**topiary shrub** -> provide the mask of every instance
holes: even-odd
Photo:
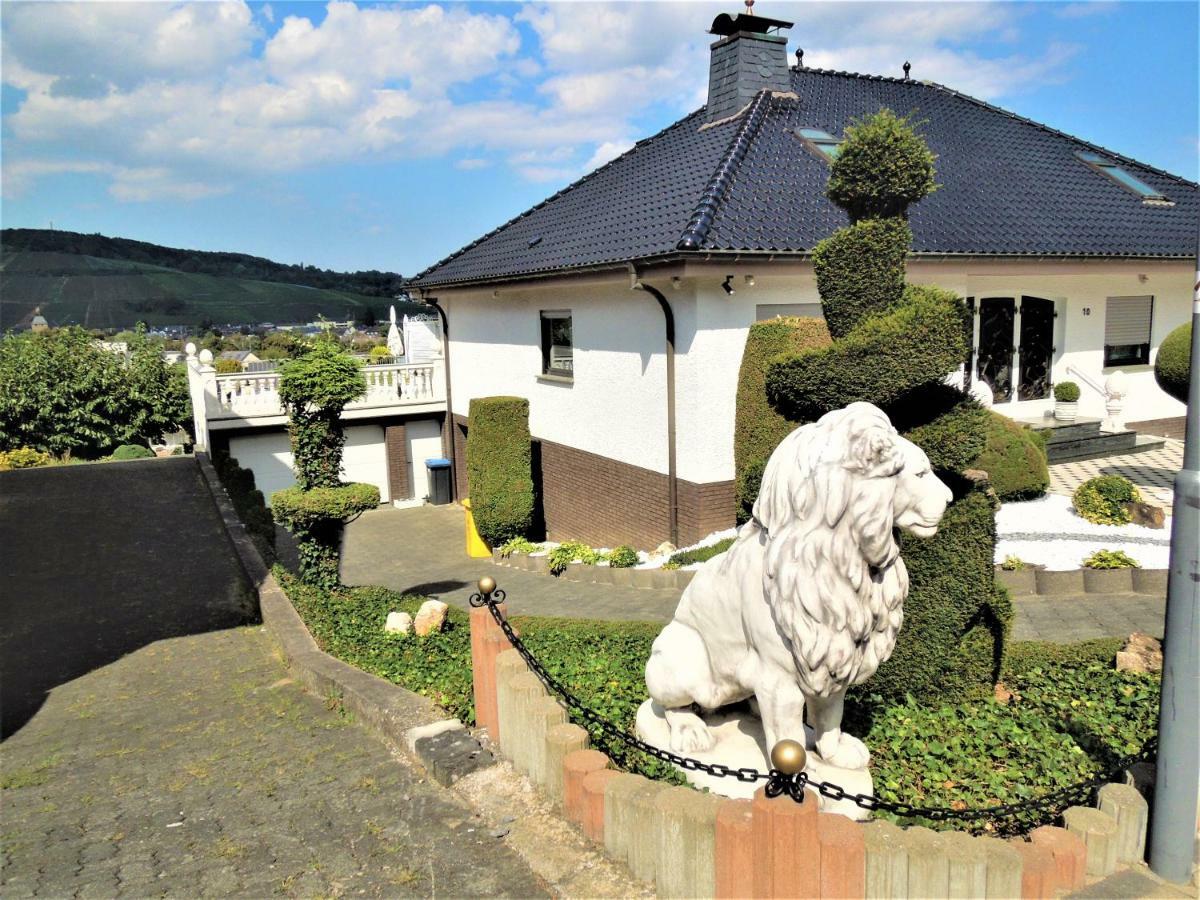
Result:
[[[1190,322],[1171,331],[1162,342],[1156,355],[1154,367],[1156,381],[1162,390],[1181,402],[1187,403],[1189,399],[1190,369],[1192,330]]]
[[[823,320],[814,318],[781,317],[776,319],[753,324],[749,330],[739,371],[736,404],[734,443],[735,472],[739,522],[747,520],[757,494],[766,461],[780,441],[795,428],[795,424],[776,412],[767,400],[765,388],[766,374],[769,361],[779,354],[827,347],[831,341],[828,329]]]
[[[1128,524],[1131,520],[1131,515],[1125,504],[1142,501],[1140,493],[1130,480],[1118,475],[1106,475],[1093,478],[1080,485],[1073,494],[1073,504],[1076,512],[1083,518],[1096,524],[1115,525]]]
[[[303,356],[284,364],[280,371],[279,394],[289,417],[288,427],[292,447],[297,485],[272,494],[271,502],[275,518],[296,536],[302,581],[328,590],[338,586],[341,535],[346,521],[379,504],[379,488],[369,484],[342,484],[340,476],[345,437],[341,421],[342,409],[365,392],[366,384],[358,363],[331,341],[318,341]]]
[[[955,498],[933,539],[903,536],[902,545],[912,587],[905,603],[905,620],[892,657],[862,689],[888,697],[956,700],[987,692],[999,673],[1012,608],[1007,593],[994,581],[995,495],[985,477],[967,471],[987,447],[988,413],[957,389],[944,385],[944,377],[959,366],[967,351],[966,306],[953,294],[934,287],[905,285],[901,242],[907,251],[906,207],[933,190],[933,157],[906,120],[885,110],[851,127],[832,166],[827,195],[848,213],[852,223],[813,250],[823,308],[834,341],[828,349],[789,354],[771,361],[766,378],[767,398],[781,415],[795,423],[813,421],[829,411],[861,399],[882,407],[898,430],[924,450],[937,474],[951,487]]]
[[[631,568],[635,566],[639,563],[639,557],[637,551],[627,545],[622,545],[609,552],[608,556],[609,564],[611,568]]]
[[[0,471],[5,471],[40,467],[52,465],[55,459],[48,453],[32,448],[18,448],[8,451],[0,451]]]
[[[469,408],[469,424],[466,448],[468,482],[472,512],[479,535],[490,546],[500,546],[513,538],[527,536],[533,522],[534,492],[531,471],[531,436],[529,428],[529,401],[523,398],[498,396],[472,399]]]
[[[116,448],[110,456],[111,460],[130,460],[150,458],[155,457],[155,453],[146,446],[131,444],[124,444]]]
[[[1015,501],[1032,499],[1044,495],[1049,485],[1049,473],[1044,445],[1035,432],[998,413],[988,411],[986,429],[986,448],[971,464],[971,468],[982,470],[988,473],[993,488],[1001,501]]]
[[[1079,386],[1075,382],[1069,381],[1063,381],[1054,385],[1053,390],[1054,399],[1059,402],[1074,402],[1078,401],[1081,393]]]

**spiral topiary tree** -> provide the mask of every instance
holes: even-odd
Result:
[[[331,342],[318,342],[302,356],[283,365],[280,373],[279,394],[286,410],[297,484],[271,495],[273,516],[296,536],[302,581],[322,589],[333,589],[339,585],[339,561],[341,537],[346,521],[379,504],[379,488],[365,483],[343,483],[340,478],[345,437],[340,416],[345,406],[365,393],[366,384],[358,364]]]
[[[829,347],[781,356],[769,366],[766,383],[767,398],[779,413],[798,424],[855,401],[869,401],[884,409],[898,429],[927,453],[934,469],[956,494],[936,536],[926,540],[903,535],[902,546],[911,581],[904,624],[892,657],[863,689],[894,699],[906,696],[953,699],[983,692],[998,676],[1011,609],[1007,595],[994,582],[995,498],[983,473],[967,469],[986,447],[987,412],[943,380],[966,356],[965,305],[949,291],[905,283],[905,260],[912,238],[906,216],[907,207],[934,190],[934,156],[906,119],[886,110],[851,125],[832,167],[826,195],[846,211],[851,223],[814,248],[813,263],[826,322],[834,341]]]

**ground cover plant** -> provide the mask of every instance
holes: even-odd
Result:
[[[689,550],[679,551],[671,555],[664,567],[677,569],[692,564],[704,562],[728,550],[737,538],[729,537],[710,545]]]
[[[1119,475],[1103,475],[1090,479],[1079,486],[1073,494],[1073,504],[1076,511],[1081,517],[1096,524],[1109,525],[1121,525],[1131,522],[1131,515],[1125,504],[1141,501],[1141,495],[1137,488],[1130,480]]]
[[[1097,550],[1082,561],[1084,567],[1099,570],[1131,568],[1140,568],[1140,564],[1133,558],[1123,551],[1115,550]]]
[[[1033,797],[1104,773],[1118,758],[1137,752],[1156,729],[1159,676],[1116,672],[1111,662],[1122,641],[1105,639],[1069,644],[1021,642],[1010,645],[1002,676],[1012,695],[1007,704],[987,697],[954,704],[919,702],[910,697],[893,700],[871,691],[872,681],[852,692],[848,699],[847,728],[862,737],[873,754],[872,769],[879,797],[932,806],[990,806]],[[343,587],[328,591],[306,585],[277,565],[274,573],[323,649],[356,666],[430,698],[467,724],[473,724],[468,614],[452,606],[445,630],[423,638],[385,634],[383,624],[389,611],[416,612],[424,597],[402,595],[380,587]],[[511,619],[529,650],[581,701],[620,728],[632,732],[637,709],[645,698],[644,667],[660,624],[520,616]],[[620,769],[680,782],[679,773],[609,737],[576,715],[572,719],[589,730],[594,746],[609,755]],[[1053,821],[1059,811],[1049,810],[1014,821],[977,823],[978,831],[1026,829]]]

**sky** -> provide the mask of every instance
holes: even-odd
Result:
[[[741,1],[496,3],[5,2],[0,2],[0,222],[5,227],[48,227],[134,238],[177,247],[236,251],[339,270],[382,269],[413,275],[705,103],[711,18],[743,9]],[[898,76],[907,59],[916,78],[935,81],[1195,181],[1200,151],[1199,3],[1191,2],[792,2],[757,0],[756,14],[793,21],[788,51],[803,47],[807,66]]]

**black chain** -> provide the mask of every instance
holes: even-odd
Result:
[[[1036,798],[982,808],[922,807],[907,803],[885,800],[869,794],[852,793],[833,783],[812,779],[805,771],[792,775],[773,769],[765,773],[750,767],[732,768],[719,763],[707,763],[653,746],[607,721],[576,697],[543,666],[524,645],[499,608],[507,595],[501,588],[489,594],[474,593],[469,599],[470,606],[478,608],[486,606],[508,640],[538,678],[570,708],[611,737],[650,756],[688,771],[702,772],[717,777],[733,777],[742,782],[766,781],[765,792],[769,798],[786,794],[797,802],[804,802],[806,786],[814,788],[821,796],[834,801],[848,801],[865,810],[881,810],[905,818],[921,818],[934,821],[968,821],[991,818],[1001,819],[1022,813],[1052,809],[1070,801],[1087,802],[1094,791],[1136,763],[1154,757],[1158,742],[1157,737],[1149,738],[1139,752],[1123,757],[1105,773],[1084,781],[1051,791]]]

